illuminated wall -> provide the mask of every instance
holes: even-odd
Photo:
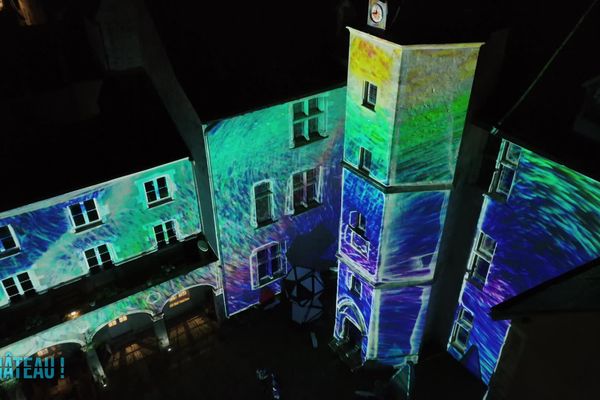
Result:
[[[207,129],[209,151],[221,256],[224,270],[224,288],[228,315],[233,314],[258,303],[263,288],[253,289],[251,256],[254,250],[271,242],[280,242],[286,251],[289,262],[304,267],[321,269],[334,266],[341,196],[341,163],[346,89],[340,88],[331,91],[222,120]],[[293,146],[293,104],[299,101],[306,101],[316,97],[322,99],[324,110],[324,137],[299,146]],[[291,210],[291,174],[320,166],[321,176],[320,205],[296,215]],[[254,185],[262,181],[269,181],[271,185],[274,222],[258,228],[255,221]],[[279,280],[275,280],[263,290],[280,291]]]
[[[185,289],[200,285],[207,285],[217,290],[218,276],[219,272],[217,263],[213,263],[196,270],[135,294],[111,304],[92,311],[72,320],[62,323],[0,349],[0,357],[4,357],[9,352],[14,356],[26,357],[34,354],[40,350],[60,343],[77,343],[83,346],[90,343],[96,333],[110,322],[121,316],[137,313],[146,313],[153,316],[161,313],[165,305],[172,296]]]
[[[358,167],[360,146],[372,152],[371,177],[385,185],[406,184],[424,184],[452,182],[456,160],[470,95],[480,44],[424,45],[401,46],[350,28],[351,35],[348,80],[348,93],[344,155],[344,161]],[[362,105],[365,80],[378,86],[376,112]]]
[[[361,353],[363,360],[376,360],[387,365],[398,365],[418,357],[428,303],[446,212],[480,44],[432,45],[401,46],[350,28],[350,52],[346,109],[346,131],[344,145],[344,174],[339,249],[340,256],[336,323],[333,336],[343,341],[345,320],[364,321]],[[359,277],[363,294],[359,296],[344,277],[351,274]],[[368,88],[377,87],[375,105],[368,97]],[[365,165],[365,153],[370,154],[370,165]],[[357,223],[357,214],[364,223],[364,230]]]
[[[108,242],[112,259],[116,265],[133,258],[155,250],[157,246],[152,227],[167,220],[175,220],[177,234],[180,239],[199,233],[201,229],[193,167],[189,158],[171,163],[74,192],[29,205],[0,214],[0,226],[11,224],[21,248],[18,253],[0,259],[0,280],[26,270],[30,273],[33,284],[38,292],[85,275],[89,272],[84,255],[85,250]],[[76,233],[69,214],[69,205],[94,198],[103,223],[95,227]],[[152,208],[148,207],[143,182],[166,175],[173,200]],[[0,288],[0,305],[8,304],[8,298],[4,290]]]
[[[488,384],[496,365],[509,325],[509,321],[494,321],[488,316],[491,307],[543,282],[596,258],[600,252],[600,183],[526,149],[522,149],[509,197],[504,202],[492,195],[485,198],[479,221],[477,236],[481,230],[496,241],[496,246],[484,285],[478,284],[473,278],[471,262],[465,276],[459,304],[473,314],[474,318],[465,351],[460,351],[454,344],[451,336],[448,348],[449,352],[458,359],[469,353],[466,366]],[[503,142],[500,158],[508,142]]]

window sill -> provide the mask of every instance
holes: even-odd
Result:
[[[294,139],[294,144],[291,148],[297,148],[305,146],[312,143],[320,141],[327,138],[329,136],[318,133],[314,133],[316,134],[311,134],[310,133],[308,141],[306,138],[302,137],[302,139]]]
[[[276,220],[278,219],[272,219],[264,221],[258,223],[255,227],[255,229],[259,229],[270,225],[278,221]]]
[[[259,280],[258,285],[253,287],[253,290],[257,290],[269,285],[279,280],[285,276],[285,270],[283,270],[277,274],[276,275]]]
[[[306,207],[302,206],[298,208],[294,208],[294,211],[292,215],[290,216],[297,216],[309,211],[320,206],[323,203],[317,202],[312,202]]]
[[[88,224],[79,226],[75,228],[75,232],[78,233],[84,232],[85,231],[90,230],[97,227],[102,225],[103,223],[102,219]]]
[[[485,192],[484,195],[494,201],[505,204],[508,200],[508,195],[506,195],[500,192]]]
[[[369,104],[371,103],[363,102],[362,105],[363,107],[368,109],[372,111],[373,112],[375,112],[375,105]]]
[[[0,259],[7,258],[19,253],[20,252],[20,248],[18,247],[2,252],[0,255]]]
[[[166,198],[152,202],[153,203],[148,203],[148,207],[149,209],[153,208],[169,203],[173,201],[173,199],[172,197],[168,197]]]

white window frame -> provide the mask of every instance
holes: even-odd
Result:
[[[10,223],[6,225],[2,225],[1,227],[6,227],[11,238],[15,245],[12,247],[7,249],[4,245],[4,243],[2,243],[2,247],[5,249],[0,252],[0,259],[3,258],[12,256],[20,252],[21,248],[20,243],[17,236],[12,227]]]
[[[323,182],[323,169],[320,165],[316,167],[294,172],[289,179],[288,210],[288,214],[293,215],[299,214],[307,210],[318,206],[322,204]],[[302,208],[295,209],[295,197],[294,176],[299,174],[302,174],[302,179],[303,197]],[[312,170],[315,170],[315,195],[314,201],[309,201],[307,191],[308,184],[307,173]]]
[[[100,270],[105,270],[107,262],[103,262],[101,258],[99,247],[103,246],[103,245],[107,247],[107,251],[109,255],[110,260],[109,262],[114,264],[113,252],[111,247],[113,247],[108,243],[102,243],[98,245],[84,250],[83,254],[85,261],[87,267],[89,271],[92,271],[92,268],[96,267]],[[94,255],[97,262],[96,266],[90,266],[90,264],[86,252],[90,251],[91,249],[94,253]]]
[[[363,92],[362,105],[367,108],[374,111],[377,104],[377,98],[379,94],[379,90],[378,86],[371,82],[365,80],[363,86]],[[374,88],[375,90],[375,99],[373,103],[371,100],[371,94]]]
[[[450,339],[450,345],[463,355],[468,348],[468,346],[472,328],[473,328],[473,323],[469,321],[464,318],[465,313],[469,313],[474,321],[475,314],[462,305],[461,305],[452,329]],[[466,330],[466,340],[464,344],[458,340],[459,336],[458,334],[460,329]]]
[[[173,200],[173,186],[170,179],[169,175],[162,175],[156,177],[149,180],[144,181],[142,185],[144,195],[146,202],[147,208],[152,208],[169,202]],[[160,196],[160,192],[158,182],[158,180],[163,178],[165,179],[165,185],[167,189],[167,195],[163,197]],[[152,190],[157,199],[150,201],[148,195],[148,191],[146,187],[147,183],[152,185]]]
[[[296,147],[327,136],[327,105],[326,96],[315,96],[291,103],[289,107],[291,116],[290,132],[291,136],[291,148]],[[312,132],[310,128],[311,121],[317,121],[317,130]],[[296,126],[301,126],[302,132],[301,136],[296,136]],[[317,107],[310,107],[311,103],[316,100]],[[296,109],[299,104],[301,112],[296,113]],[[302,136],[303,140],[298,139]]]
[[[363,284],[362,282],[355,273],[349,273],[348,283],[347,284],[349,293],[350,293],[359,297],[359,299],[362,298],[363,288]],[[354,282],[358,282],[358,291],[354,291],[353,284],[354,286]]]
[[[37,282],[33,275],[30,271],[23,271],[13,275],[3,278],[0,282],[5,294],[7,299],[11,301],[9,294],[4,281],[8,279],[11,279],[18,291],[18,297],[23,298],[25,295],[25,289],[22,287],[21,280],[17,277],[22,274],[26,274],[28,279],[32,285],[34,294],[38,292],[37,286]]]
[[[99,206],[97,200],[94,198],[81,201],[70,204],[66,207],[70,220],[75,232],[79,232],[101,225],[103,222],[102,215],[100,212]],[[82,211],[82,215],[84,219],[84,223],[79,225],[76,223],[71,206],[78,205]],[[84,203],[90,200],[93,201],[94,209],[98,215],[98,219],[94,220],[90,220],[89,214],[91,210],[88,210]]]
[[[486,285],[490,271],[497,246],[496,240],[482,230],[479,230],[477,237],[473,246],[472,253],[469,261],[468,278],[471,282],[476,282],[482,286]],[[488,263],[488,268],[485,276],[478,274],[476,266],[478,257]],[[481,250],[481,245],[484,240],[486,236],[495,242],[491,254]]]
[[[166,221],[162,221],[152,226],[152,233],[153,237],[156,242],[156,247],[158,248],[160,247],[159,242],[160,242],[156,232],[155,228],[161,226],[161,233],[163,237],[166,246],[176,243],[180,241],[179,235],[179,231],[177,221],[173,220],[168,220]],[[172,227],[175,234],[175,240],[171,241],[168,236],[167,224],[172,222],[173,226]]]
[[[249,258],[251,277],[251,281],[252,289],[258,289],[268,285],[284,277],[287,273],[287,263],[285,242],[272,241],[253,250]],[[270,272],[265,279],[261,281],[259,273],[258,253],[265,250],[267,251],[267,264]],[[280,270],[274,274],[270,269],[271,267],[271,261],[274,257],[272,257],[271,248],[276,246],[279,246],[279,254],[275,257],[280,258]]]
[[[359,156],[358,169],[367,173],[368,174],[371,172],[373,163],[372,156],[372,152],[364,147],[360,147],[359,150]],[[367,157],[369,161],[367,166],[365,162]],[[367,156],[368,153],[368,157]]]
[[[349,215],[348,227],[349,233],[348,238],[349,238],[348,242],[353,249],[358,253],[364,257],[368,258],[370,250],[370,242],[366,235],[366,217],[360,212],[355,210],[350,212]],[[363,222],[365,226],[364,227],[363,234],[360,233],[358,227],[361,219],[360,216],[362,216],[364,220]],[[353,226],[352,222],[355,216],[357,221],[357,227]]]
[[[253,201],[252,206],[252,225],[255,227],[260,227],[268,225],[275,221],[274,215],[275,213],[274,211],[275,207],[274,203],[273,182],[270,180],[263,180],[256,183],[252,186],[252,197]],[[268,184],[269,188],[267,192],[262,194],[261,198],[265,196],[268,200],[270,218],[264,221],[258,221],[258,214],[257,203],[258,199],[256,196],[256,190],[259,186],[264,184]]]
[[[512,192],[516,178],[517,178],[518,168],[522,153],[522,148],[515,144],[506,140],[502,140],[501,146],[498,158],[496,164],[496,168],[493,175],[488,192],[494,195],[504,201],[508,201]],[[500,184],[502,181],[502,176],[506,173],[512,173],[512,178],[509,185],[508,190],[505,191],[501,190]],[[515,148],[518,153],[517,160],[512,160],[508,158],[508,154]]]

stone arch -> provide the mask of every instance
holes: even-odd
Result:
[[[40,347],[34,350],[30,350],[30,352],[25,356],[28,357],[32,357],[42,350],[50,347],[63,345],[68,344],[75,344],[81,346],[79,347],[84,347],[85,345],[85,340],[84,342],[83,337],[81,338],[73,338],[61,340],[59,340],[55,342],[48,342],[46,343],[42,346],[37,346]]]
[[[367,336],[367,328],[365,320],[360,310],[357,306],[352,300],[347,298],[338,303],[337,308],[337,312],[341,317],[338,324],[336,324],[336,335],[341,338],[341,332],[343,329],[343,324],[344,320],[348,319],[355,324],[360,331],[363,336]]]
[[[201,283],[197,283],[185,286],[180,288],[180,290],[168,297],[164,299],[162,303],[158,308],[159,312],[157,313],[163,313],[165,307],[173,297],[177,295],[181,292],[185,290],[190,290],[197,287],[206,286],[210,287],[213,291],[213,295],[216,288],[211,284],[207,282],[203,282]]]
[[[112,321],[116,318],[110,318],[102,323],[97,325],[93,329],[89,329],[87,337],[89,338],[88,342],[92,342],[97,333],[105,327]],[[116,317],[127,316],[137,314],[146,314],[152,319],[155,314],[151,310],[139,309],[131,309],[133,310],[128,310]]]

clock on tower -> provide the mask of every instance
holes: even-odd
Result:
[[[385,29],[388,9],[386,1],[380,0],[369,0],[369,6],[367,22],[368,25],[374,27],[381,29]]]

